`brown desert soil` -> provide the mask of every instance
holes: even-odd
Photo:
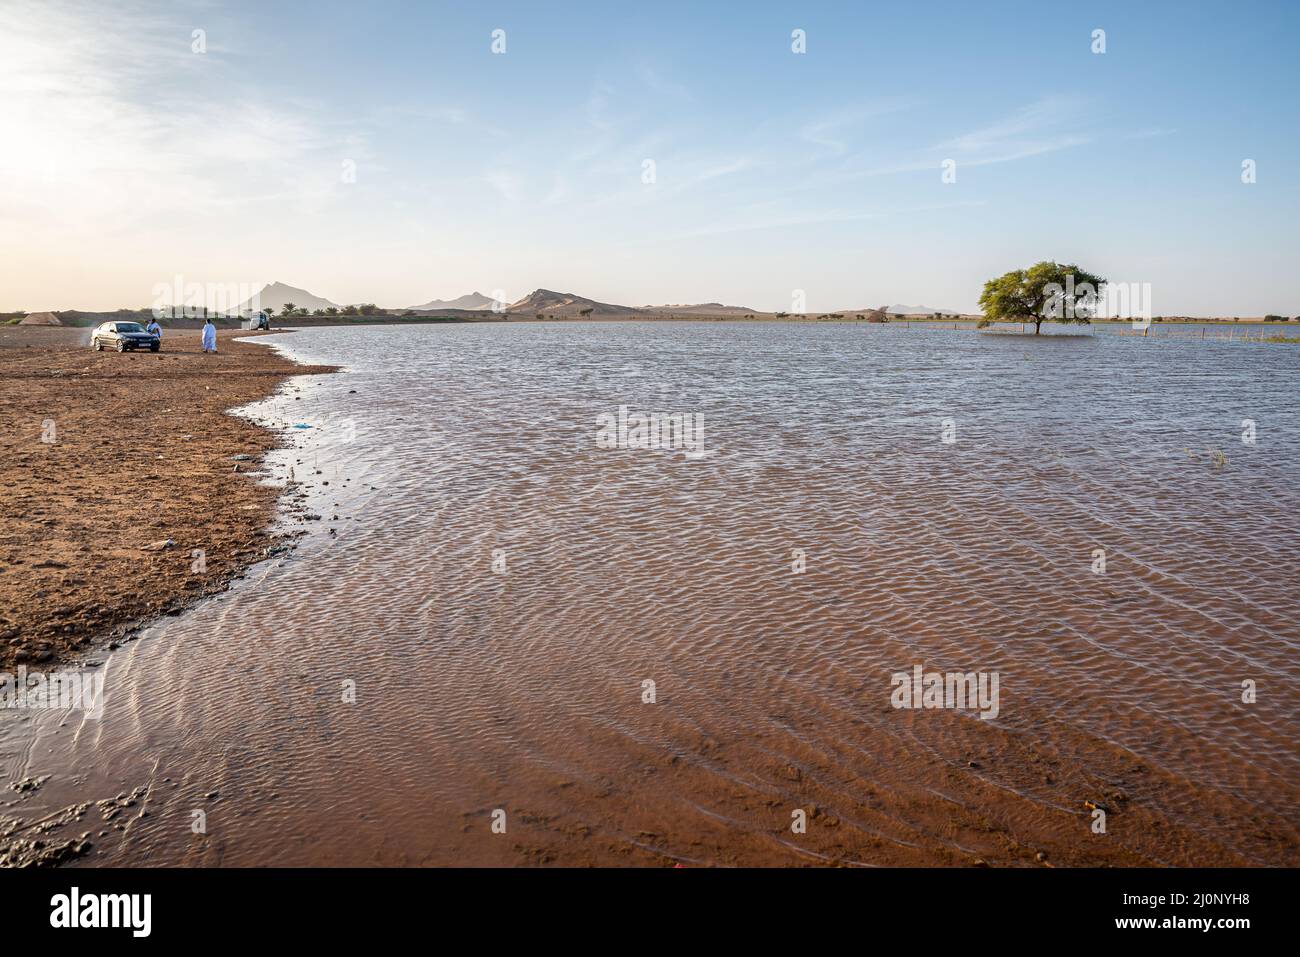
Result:
[[[20,663],[46,666],[75,659],[104,639],[121,639],[138,625],[160,615],[177,612],[203,596],[227,588],[232,578],[267,554],[279,490],[250,476],[264,453],[280,444],[277,435],[227,411],[270,395],[290,376],[331,371],[328,367],[299,366],[268,347],[237,341],[238,331],[221,331],[217,355],[203,355],[197,330],[168,330],[160,353],[95,352],[89,348],[89,328],[0,327],[0,547],[0,668]],[[205,572],[192,571],[195,549],[204,551]]]

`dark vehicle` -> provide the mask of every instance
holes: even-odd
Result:
[[[92,347],[97,351],[102,351],[107,347],[115,348],[119,352],[133,351],[142,348],[147,348],[154,352],[159,351],[161,343],[160,337],[149,332],[139,323],[133,322],[116,321],[104,323],[97,327],[92,334]]]

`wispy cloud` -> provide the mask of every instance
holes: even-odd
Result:
[[[483,179],[498,195],[501,199],[508,203],[517,203],[524,196],[525,180],[515,169],[491,169],[484,173]]]
[[[1176,134],[1177,130],[1170,128],[1156,127],[1134,131],[1124,135],[1124,139],[1149,139],[1167,136]]]
[[[245,85],[214,48],[198,54],[191,49],[192,24],[151,5],[131,4],[109,19],[97,5],[32,3],[16,0],[0,6],[0,123],[10,146],[0,154],[0,166],[5,172],[0,191],[14,190],[22,196],[22,204],[2,204],[41,225],[75,220],[82,229],[106,222],[114,229],[179,210],[191,215],[248,203],[258,197],[293,198],[309,206],[319,203],[339,181],[339,163],[347,149],[356,161],[364,156],[366,143],[333,130],[306,104],[271,106]]]
[[[646,89],[658,96],[680,100],[693,100],[693,95],[686,86],[666,75],[652,64],[642,61],[635,66],[634,70],[636,75]]]
[[[1039,99],[992,123],[936,144],[931,152],[949,156],[966,165],[983,165],[1014,160],[1085,144],[1092,140],[1092,136],[1083,132],[1087,103],[1080,98],[1052,96]]]
[[[861,142],[869,121],[875,118],[905,110],[915,104],[905,100],[884,100],[871,104],[841,109],[821,115],[802,127],[799,136],[806,142],[838,152],[843,152],[850,148],[850,142]]]

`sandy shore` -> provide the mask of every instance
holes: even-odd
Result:
[[[277,436],[226,411],[272,394],[288,376],[330,370],[296,365],[273,350],[237,340],[238,332],[222,332],[216,356],[201,353],[198,331],[170,330],[161,353],[96,353],[87,347],[89,329],[48,327],[0,327],[0,418],[9,426],[0,433],[0,667],[21,663],[47,666],[74,659],[100,641],[122,640],[139,622],[178,611],[201,596],[227,588],[231,578],[266,555],[278,492],[249,476],[261,455],[278,444]]]

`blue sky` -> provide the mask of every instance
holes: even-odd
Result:
[[[401,306],[476,290],[518,299],[539,285],[630,305],[715,301],[786,310],[799,289],[813,312],[899,302],[973,311],[984,279],[1043,258],[1074,261],[1113,280],[1149,283],[1156,314],[1250,315],[1300,312],[1291,274],[1299,258],[1300,3],[1250,3],[465,3],[0,3],[0,310],[147,305],[158,282],[253,283],[280,279],[336,301]],[[807,53],[792,53],[792,30],[806,30]],[[1241,183],[1244,159],[1256,160],[1257,183]],[[505,30],[506,53],[492,54],[492,30]],[[1096,28],[1105,29],[1105,54],[1090,51]],[[193,30],[205,30],[206,53],[193,52]],[[957,181],[943,183],[941,163],[951,159]]]

